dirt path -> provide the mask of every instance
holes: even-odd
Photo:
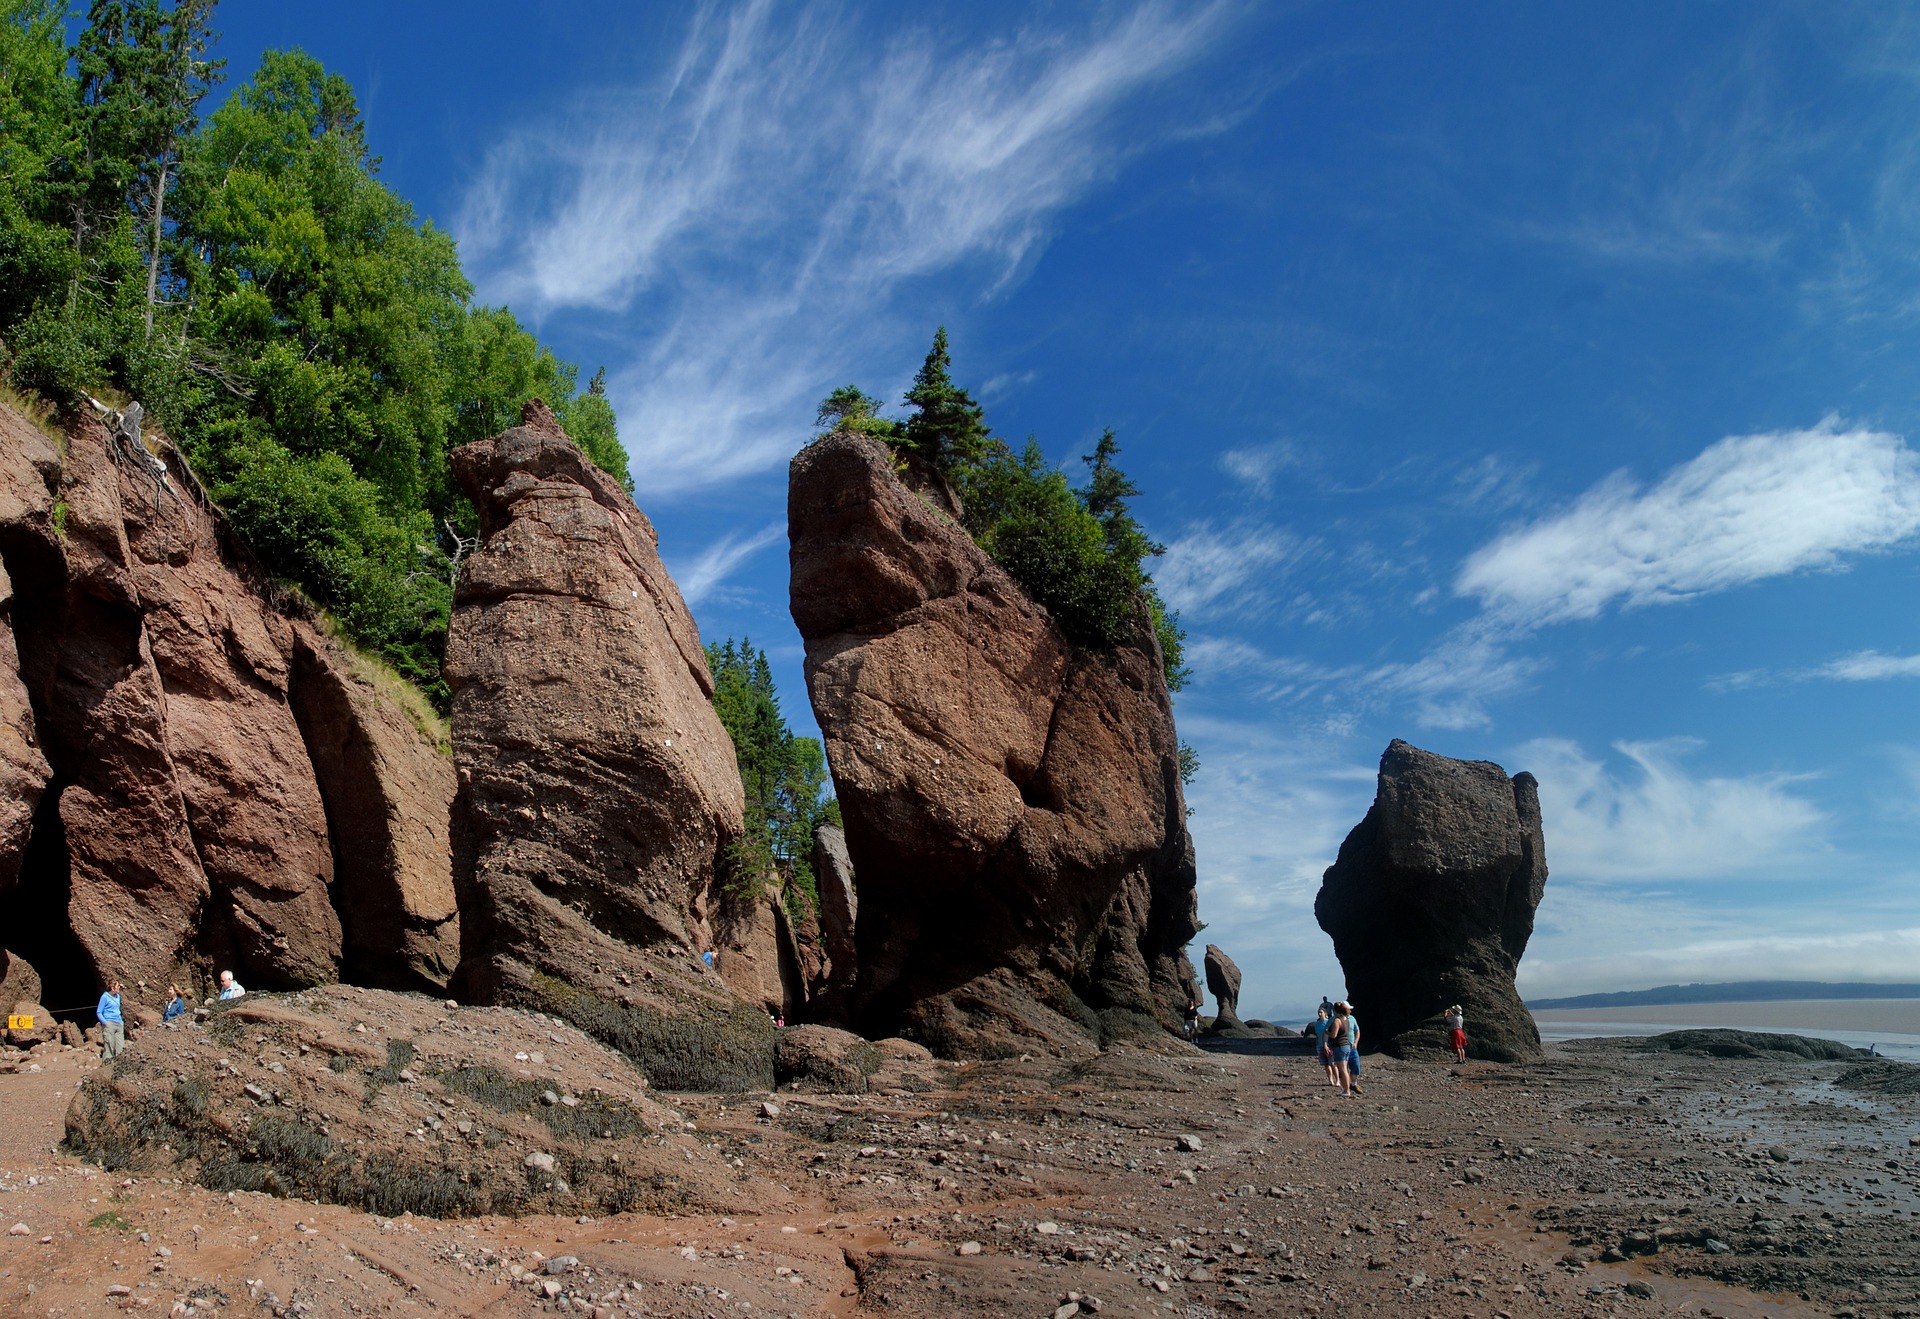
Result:
[[[54,1151],[66,1103],[93,1060],[83,1052],[42,1051],[42,1072],[0,1076],[0,1232],[19,1222],[27,1232],[0,1236],[0,1314],[75,1315],[144,1308],[170,1314],[510,1314],[1048,1316],[1071,1303],[1103,1315],[1364,1314],[1526,1318],[1569,1315],[1920,1315],[1920,1099],[1836,1085],[1845,1064],[1656,1058],[1622,1045],[1590,1042],[1556,1047],[1538,1068],[1417,1065],[1370,1058],[1364,1099],[1343,1100],[1287,1045],[1250,1044],[1246,1054],[1116,1052],[1077,1067],[1038,1059],[952,1068],[949,1089],[852,1097],[762,1097],[667,1096],[743,1180],[743,1209],[730,1217],[386,1219],[349,1209],[110,1174]]]

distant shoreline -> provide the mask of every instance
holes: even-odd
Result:
[[[1920,996],[1876,999],[1819,999],[1788,1001],[1742,1001],[1532,1010],[1537,1023],[1610,1023],[1667,1026],[1719,1026],[1737,1028],[1761,1027],[1802,1031],[1845,1031],[1853,1033],[1878,1033],[1920,1037]]]
[[[1531,1010],[1611,1009],[1685,1004],[1692,1005],[1791,1001],[1920,1000],[1920,984],[1842,983],[1774,980],[1660,986],[1648,989],[1529,1000],[1526,1005]]]

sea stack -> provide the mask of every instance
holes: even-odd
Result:
[[[1158,647],[1143,607],[1131,637],[1109,653],[1078,649],[956,521],[944,489],[910,489],[883,443],[844,431],[810,444],[791,463],[789,503],[793,616],[805,643],[808,692],[825,741],[859,893],[850,1022],[869,1036],[901,1034],[950,1057],[995,1057],[1036,1050],[1079,1055],[1117,1034],[1178,1029],[1193,974],[1182,950],[1194,933],[1194,866],[1178,769],[1178,747]]]
[[[772,1085],[772,1028],[764,1012],[746,1003],[702,961],[729,846],[743,831],[744,794],[731,741],[711,706],[713,686],[693,619],[659,558],[655,530],[621,486],[584,456],[542,402],[528,403],[519,426],[454,451],[453,472],[479,512],[481,545],[462,565],[444,665],[453,694],[452,741],[458,782],[450,829],[463,931],[457,991],[477,1001],[534,1007],[567,1018],[636,1058],[656,1084],[669,1088],[741,1088]]]
[[[1356,1011],[1363,1023],[1363,1043],[1402,1057],[1443,1053],[1445,1041],[1439,1017],[1450,1004],[1464,1006],[1471,1056],[1507,1063],[1540,1057],[1539,1033],[1515,989],[1515,973],[1528,941],[1548,874],[1536,780],[1527,772],[1510,777],[1495,763],[1454,760],[1394,740],[1381,759],[1376,800],[1363,821],[1350,832],[1325,876],[1314,907],[1319,924],[1332,937]]]
[[[1207,944],[1204,958],[1204,970],[1208,990],[1215,998],[1217,1007],[1210,1033],[1218,1034],[1244,1031],[1245,1027],[1237,1012],[1241,981],[1241,973],[1231,957],[1216,945]]]

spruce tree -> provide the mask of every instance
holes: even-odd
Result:
[[[904,433],[905,448],[928,460],[950,477],[959,474],[987,457],[990,441],[983,408],[951,380],[948,341],[944,326],[936,330],[933,344],[903,401],[916,411],[906,422]]]

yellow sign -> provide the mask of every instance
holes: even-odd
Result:
[[[34,1017],[30,1015],[8,1015],[8,1029],[29,1031],[34,1029]]]

